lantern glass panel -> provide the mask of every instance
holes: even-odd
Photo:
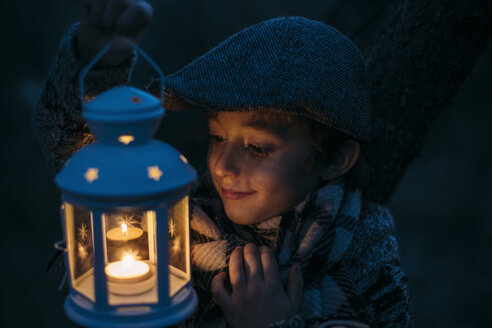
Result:
[[[168,209],[168,238],[169,260],[169,290],[170,296],[174,295],[182,289],[190,280],[190,248],[189,231],[189,204],[188,197],[185,197]]]
[[[105,270],[108,289],[108,303],[112,305],[144,303],[158,303],[158,297],[157,289],[156,248],[156,212],[149,210],[131,210],[110,212],[103,215],[105,242]]]
[[[67,202],[64,204],[66,231],[66,236],[68,252],[68,263],[70,270],[71,281],[73,289],[77,291],[94,302],[95,301],[94,290],[94,269],[92,221],[92,212],[83,206],[71,204]]]

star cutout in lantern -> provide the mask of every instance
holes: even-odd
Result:
[[[188,163],[188,161],[184,155],[183,154],[179,154],[181,155],[179,156],[181,160],[185,163]]]
[[[98,174],[99,170],[100,169],[96,168],[89,167],[86,172],[85,171],[84,177],[88,183],[92,183],[95,180],[99,179],[99,175]]]
[[[163,174],[163,173],[156,164],[155,166],[150,166],[147,168],[148,174],[148,178],[152,179],[158,182]]]
[[[121,135],[120,137],[119,135],[118,141],[126,145],[127,145],[132,142],[134,141],[134,137],[131,135]]]

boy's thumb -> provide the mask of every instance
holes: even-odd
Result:
[[[287,288],[287,294],[289,297],[296,313],[300,312],[300,306],[302,301],[303,281],[300,264],[296,263],[290,268],[289,275],[289,282]]]

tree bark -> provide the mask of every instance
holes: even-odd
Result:
[[[425,139],[429,128],[439,113],[448,106],[478,57],[484,50],[492,35],[492,0],[433,0],[404,0],[384,25],[384,30],[378,42],[373,46],[367,61],[368,74],[372,87],[373,132],[371,141],[365,146],[364,153],[371,170],[371,184],[363,191],[369,200],[381,203],[387,202],[412,161],[417,155]]]

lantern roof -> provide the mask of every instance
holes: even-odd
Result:
[[[189,188],[194,181],[196,174],[195,170],[188,164],[186,158],[170,145],[156,140],[141,145],[125,146],[106,145],[99,142],[86,146],[73,155],[67,164],[56,177],[56,183],[64,191],[80,197],[103,198],[137,198],[181,192],[183,188]]]
[[[92,120],[118,122],[129,121],[133,121],[145,119],[151,116],[159,116],[163,114],[163,110],[160,100],[152,95],[144,91],[134,87],[128,86],[119,86],[108,90],[84,105],[84,110],[83,115],[85,119]]]
[[[62,190],[78,197],[109,199],[123,199],[149,197],[182,192],[183,188],[189,189],[196,176],[196,172],[188,163],[185,157],[168,144],[151,139],[158,127],[164,112],[159,99],[137,88],[124,86],[112,88],[84,105],[83,116],[88,122],[90,130],[97,138],[96,142],[85,147],[75,153],[56,177],[56,183]]]
[[[142,90],[129,86],[117,86],[101,94],[83,106],[83,116],[88,123],[90,130],[100,142],[107,144],[119,144],[121,136],[133,136],[132,144],[141,144],[149,141],[152,136],[158,128],[160,121],[165,112],[160,100],[152,95]]]

